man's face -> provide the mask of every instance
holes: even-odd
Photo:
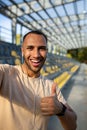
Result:
[[[43,35],[33,34],[34,33],[27,35],[24,41],[22,48],[22,53],[24,58],[24,62],[28,68],[28,71],[30,71],[34,73],[35,73],[39,72],[44,63],[46,59],[47,49],[47,45],[46,40]]]

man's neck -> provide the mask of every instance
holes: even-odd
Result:
[[[22,72],[26,74],[28,76],[34,78],[36,78],[40,76],[40,73],[34,73],[29,70],[25,64],[22,64],[21,66]]]

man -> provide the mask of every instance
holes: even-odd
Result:
[[[57,86],[53,81],[46,79],[42,76],[40,75],[40,71],[46,59],[47,51],[47,37],[42,32],[38,31],[31,31],[25,35],[23,39],[22,50],[22,55],[24,59],[24,63],[21,65],[13,66],[5,64],[5,65],[0,64],[0,130],[47,130],[47,126],[49,117],[52,115],[56,115],[60,121],[62,125],[65,130],[76,130],[76,115],[74,111],[72,109],[66,102]]]

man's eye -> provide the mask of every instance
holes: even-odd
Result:
[[[45,51],[48,49],[45,47],[41,47],[38,49]]]
[[[33,46],[28,46],[30,47],[26,47],[28,48],[26,49],[33,50]]]

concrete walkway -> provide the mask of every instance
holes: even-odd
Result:
[[[74,75],[73,76],[71,79],[66,85],[63,89],[62,92],[65,98],[69,104],[70,104],[77,114],[78,119],[77,120],[77,130],[87,130],[87,65],[83,64],[81,64],[81,66],[77,73]],[[48,129],[49,130],[64,130],[61,125],[59,121],[58,121],[56,116],[52,116],[54,117],[51,117],[49,122]]]

